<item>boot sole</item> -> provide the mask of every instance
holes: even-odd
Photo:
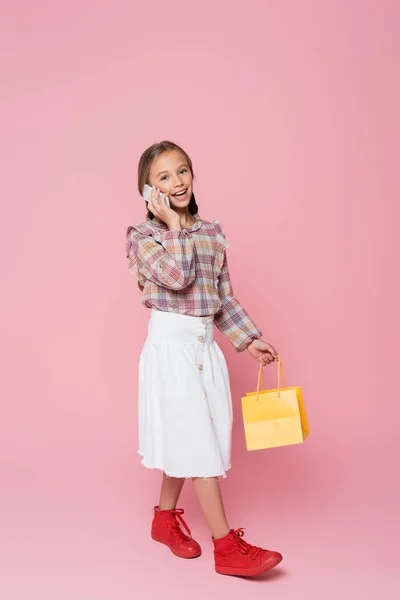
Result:
[[[264,573],[272,569],[278,565],[283,559],[282,555],[278,555],[280,556],[270,558],[265,564],[256,567],[244,569],[242,568],[216,566],[215,569],[218,574],[235,576],[248,577],[256,576]]]
[[[167,542],[163,540],[158,538],[152,534],[151,535],[151,536],[153,540],[162,544],[166,545],[173,554],[178,557],[181,558],[190,560],[191,559],[199,557],[201,554],[201,549],[197,554],[190,556],[186,556],[179,553],[179,550],[176,550],[170,546]]]

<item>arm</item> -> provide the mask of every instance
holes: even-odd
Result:
[[[262,334],[256,325],[251,320],[249,316],[234,295],[228,267],[227,258],[225,253],[223,265],[219,279],[218,290],[222,305],[221,309],[215,316],[215,323],[218,328],[229,340],[238,351],[241,352],[248,348],[254,339],[259,339]]]
[[[166,231],[160,243],[156,242],[152,236],[145,236],[135,233],[133,234],[129,256],[129,269],[141,279],[148,280],[162,287],[176,291],[185,289],[195,280],[194,245],[193,238],[185,231]]]

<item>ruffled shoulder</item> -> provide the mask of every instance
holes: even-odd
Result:
[[[213,219],[212,224],[217,231],[218,233],[222,234],[222,225],[220,221],[218,220],[214,220]]]
[[[142,235],[148,236],[149,235],[153,235],[155,231],[155,229],[151,222],[152,221],[145,221],[134,225],[127,228],[127,235],[132,233],[137,232]]]
[[[132,226],[128,226],[126,232],[126,253],[128,257],[135,243],[137,244],[140,238],[152,236],[157,242],[161,242],[161,232],[155,228],[151,221],[145,221]]]
[[[224,233],[223,232],[222,225],[220,221],[218,220],[214,220],[213,219],[212,224],[216,232],[216,237],[218,242],[224,251],[230,247],[230,245],[226,238]]]

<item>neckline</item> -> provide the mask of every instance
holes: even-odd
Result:
[[[185,230],[190,232],[195,231],[197,231],[202,226],[202,222],[199,216],[197,215],[193,215],[195,222],[191,225],[187,227],[182,227],[182,230]],[[168,229],[167,225],[165,223],[156,221],[155,219],[154,219],[150,221],[154,226],[160,229]]]

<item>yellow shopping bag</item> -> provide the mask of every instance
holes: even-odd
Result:
[[[265,390],[264,386],[262,364],[259,371],[257,391],[248,393],[242,399],[242,409],[246,442],[247,450],[256,450],[302,443],[310,432],[302,394],[300,387],[284,388],[283,373],[280,357],[278,359],[278,387],[274,390]],[[259,388],[262,382],[262,389]]]

